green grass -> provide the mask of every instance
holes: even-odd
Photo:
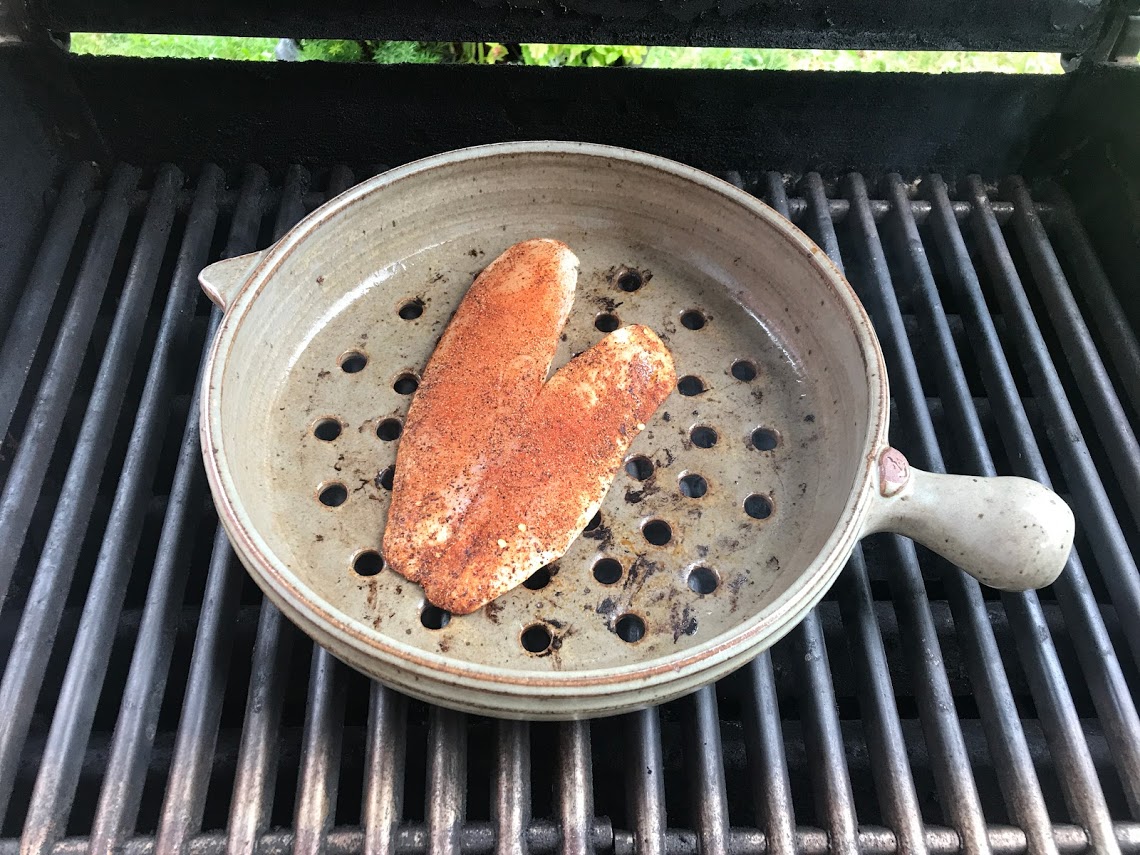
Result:
[[[691,68],[894,71],[937,73],[954,72],[1061,73],[1058,55],[1046,53],[995,53],[956,51],[905,52],[888,51],[641,47],[530,44],[521,46],[520,61],[537,65],[607,65],[618,61],[655,68]],[[75,33],[70,44],[75,53],[125,56],[273,60],[276,39],[199,36]],[[305,58],[332,61],[421,62],[453,61],[483,63],[503,62],[510,59],[504,47],[493,43],[464,45],[459,49],[444,44],[409,42],[358,42],[319,40],[304,43]]]
[[[854,70],[876,72],[916,72],[935,73],[958,72],[1061,73],[1058,54],[1040,53],[997,53],[954,51],[925,51],[919,52],[836,50],[811,50],[653,47],[649,49],[644,65],[648,67],[669,68],[725,68],[799,70]]]
[[[115,34],[108,33],[73,33],[71,39],[71,50],[76,53],[87,54],[144,57],[167,57],[245,60],[273,60],[277,39],[170,35]]]

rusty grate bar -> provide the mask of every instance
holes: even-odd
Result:
[[[0,580],[10,589],[0,614],[0,706],[13,712],[0,720],[0,853],[196,853],[579,853],[664,855],[855,852],[1140,852],[1140,723],[1136,711],[1140,591],[1126,518],[1136,391],[1129,376],[1136,340],[1073,210],[1055,186],[1035,200],[1023,183],[966,181],[956,194],[933,175],[911,185],[894,176],[871,189],[861,176],[806,176],[793,188],[774,172],[752,189],[808,231],[847,273],[873,318],[888,360],[899,441],[924,468],[1052,479],[1073,502],[1084,538],[1060,582],[1041,594],[996,595],[904,540],[875,536],[858,551],[833,592],[793,635],[739,673],[680,702],[616,719],[552,726],[500,723],[428,708],[364,680],[303,638],[250,586],[212,515],[196,453],[193,369],[212,325],[194,278],[205,261],[261,247],[357,176],[342,167],[323,173],[292,168],[277,182],[256,166],[228,176],[208,165],[185,188],[179,170],[121,167],[103,184],[91,166],[79,166],[65,178],[13,322],[0,347],[0,415],[11,423],[15,454],[0,466],[4,549],[0,549]]]

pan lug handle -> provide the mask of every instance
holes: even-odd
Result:
[[[262,253],[254,252],[218,261],[205,267],[199,274],[199,281],[203,290],[212,302],[224,311],[231,305],[247,279],[249,274],[261,257]]]
[[[1048,586],[1060,575],[1068,559],[1076,529],[1072,511],[1058,495],[1035,481],[1018,477],[990,477],[937,474],[913,468],[899,451],[887,446],[878,457],[877,487],[863,533],[892,532],[912,538],[955,564],[986,585],[1002,590],[1021,591]]]

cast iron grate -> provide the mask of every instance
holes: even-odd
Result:
[[[1140,686],[1140,577],[1136,569],[1140,466],[1134,434],[1140,409],[1140,350],[1079,222],[1057,188],[1044,187],[1034,200],[1016,177],[991,187],[972,179],[951,190],[933,175],[912,186],[890,176],[871,189],[859,174],[827,182],[812,173],[790,187],[781,175],[727,176],[789,215],[844,267],[876,323],[892,376],[895,439],[923,468],[1050,477],[1079,514],[1078,554],[1059,583],[1038,595],[998,595],[897,538],[870,538],[817,612],[772,651],[715,687],[659,709],[588,724],[503,724],[410,703],[336,663],[264,604],[219,533],[198,457],[194,386],[199,360],[216,318],[198,291],[195,274],[209,260],[262,247],[327,197],[366,175],[343,168],[271,177],[255,165],[228,176],[210,165],[189,178],[177,169],[119,166],[105,175],[81,164],[61,184],[36,262],[0,349],[0,484],[0,660],[0,852],[167,852],[636,853],[1140,851],[1140,726],[1132,697]]]

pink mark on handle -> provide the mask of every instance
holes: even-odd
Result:
[[[909,463],[901,452],[891,447],[887,447],[882,453],[879,458],[880,492],[885,497],[889,497],[898,493],[909,481],[910,474]]]

